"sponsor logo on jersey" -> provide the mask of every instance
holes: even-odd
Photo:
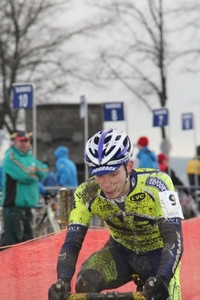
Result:
[[[75,195],[80,199],[81,199],[85,196],[89,194],[90,194],[90,197],[89,195],[87,200],[92,197],[96,196],[97,192],[99,188],[100,187],[96,184],[94,185],[86,185],[84,189],[80,191],[77,191]]]
[[[165,191],[169,190],[168,189],[167,185],[160,179],[159,179],[155,177],[148,177],[146,181],[146,185],[149,186],[155,187],[157,189],[162,192]]]
[[[145,197],[145,193],[139,193],[135,194],[132,196],[130,198],[131,201],[137,201],[138,202],[144,199]]]
[[[68,228],[68,231],[79,231],[80,230],[80,226],[75,224],[70,224]]]

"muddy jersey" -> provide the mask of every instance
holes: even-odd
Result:
[[[133,169],[130,175],[131,188],[129,193],[123,199],[107,199],[101,190],[94,177],[90,178],[87,182],[81,184],[75,191],[73,208],[70,214],[68,230],[65,241],[61,249],[57,266],[58,278],[66,277],[71,279],[74,273],[79,252],[93,216],[96,215],[104,221],[109,230],[111,236],[116,242],[138,254],[144,254],[156,249],[162,249],[162,255],[158,270],[158,274],[163,276],[169,280],[171,279],[181,258],[183,250],[182,243],[182,239],[181,220],[183,216],[179,200],[170,177],[166,173],[153,169]]]
[[[96,215],[103,220],[109,229],[111,236],[118,242],[128,248],[140,253],[163,247],[163,240],[160,235],[158,227],[159,220],[165,218],[183,218],[180,204],[171,180],[167,174],[153,170],[147,169],[137,169],[132,171],[131,178],[132,189],[125,198],[123,203],[119,203],[115,200],[106,199],[94,178],[92,178],[87,182],[80,185],[75,192],[74,208],[71,212],[70,217],[69,224],[76,224],[83,225],[87,227],[90,225],[90,221],[93,215]]]

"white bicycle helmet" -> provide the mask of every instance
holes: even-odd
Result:
[[[91,173],[94,175],[103,175],[108,173],[113,172],[119,168],[122,164],[126,164],[130,159],[133,153],[133,147],[131,142],[127,134],[123,132],[119,132],[113,128],[108,130],[104,130],[100,131],[90,138],[86,144],[85,149],[85,162],[90,168]]]

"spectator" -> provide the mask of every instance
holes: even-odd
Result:
[[[45,197],[46,193],[47,195],[47,190],[46,190],[44,185],[39,181],[38,181],[39,195],[40,195],[44,197]]]
[[[45,188],[48,187],[53,187],[57,186],[57,180],[56,175],[52,170],[51,172],[49,166],[48,162],[42,162],[47,165],[49,169],[49,171],[47,175],[44,179],[41,180],[41,182]],[[46,193],[47,193],[54,197],[55,196],[57,192],[56,190],[51,190],[53,189],[49,190],[47,188]]]
[[[14,137],[14,145],[7,150],[3,162],[3,179],[2,190],[3,212],[5,236],[5,245],[10,245],[22,242],[34,238],[32,226],[33,217],[31,208],[36,207],[39,199],[39,194],[38,181],[46,176],[48,170],[47,166],[39,161],[31,154],[30,147],[30,137],[28,133],[24,131],[17,131]]]
[[[185,186],[183,182],[179,179],[175,172],[172,168],[169,168],[169,165],[168,158],[164,153],[160,153],[158,156],[159,169],[164,172],[165,172],[170,175],[171,178],[174,185],[174,186],[178,188],[178,186],[182,188],[180,190],[184,192],[187,195],[189,195],[189,191],[188,190]]]
[[[192,192],[193,192],[197,189],[200,189],[200,145],[196,147],[196,156],[188,161],[186,169],[187,174],[189,183],[192,188]],[[194,188],[194,186],[199,186],[199,188]]]
[[[139,149],[138,155],[137,153],[136,157],[138,158],[139,162],[139,168],[152,168],[157,169],[159,168],[158,163],[157,157],[155,153],[152,151],[148,149],[149,140],[148,139],[146,136],[143,136],[139,138],[137,142],[137,145]]]
[[[107,243],[99,250],[87,258],[78,273],[75,287],[76,293],[99,293],[104,290],[117,288],[133,280],[133,274],[138,274],[145,287],[144,292],[146,299],[165,300],[173,298],[177,300],[181,298],[181,292],[179,276],[180,270],[180,262],[183,250],[182,228],[181,221],[183,216],[178,196],[174,189],[173,183],[167,174],[158,170],[150,169],[133,169],[133,162],[131,158],[133,151],[132,144],[127,134],[113,129],[98,132],[87,141],[85,148],[85,163],[90,167],[90,171],[93,176],[87,181],[79,185],[75,191],[73,208],[70,214],[66,238],[61,248],[57,264],[57,282],[50,287],[49,294],[49,300],[61,300],[68,299],[71,287],[71,280],[74,274],[81,247],[88,230],[92,217],[96,215],[105,222],[110,234]]]
[[[0,166],[0,192],[2,189],[2,166]]]
[[[60,146],[55,150],[54,155],[56,158],[56,168],[57,184],[61,186],[70,187],[77,187],[78,183],[77,169],[75,164],[68,156],[69,152],[68,148],[63,146]]]

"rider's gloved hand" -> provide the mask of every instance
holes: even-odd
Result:
[[[71,289],[69,279],[67,278],[61,278],[57,280],[57,282],[50,287],[48,295],[48,300],[67,300],[70,294]]]
[[[150,277],[150,278],[146,280],[143,293],[147,300],[166,300],[169,298],[168,285],[168,281],[162,276],[158,276],[160,277]]]

